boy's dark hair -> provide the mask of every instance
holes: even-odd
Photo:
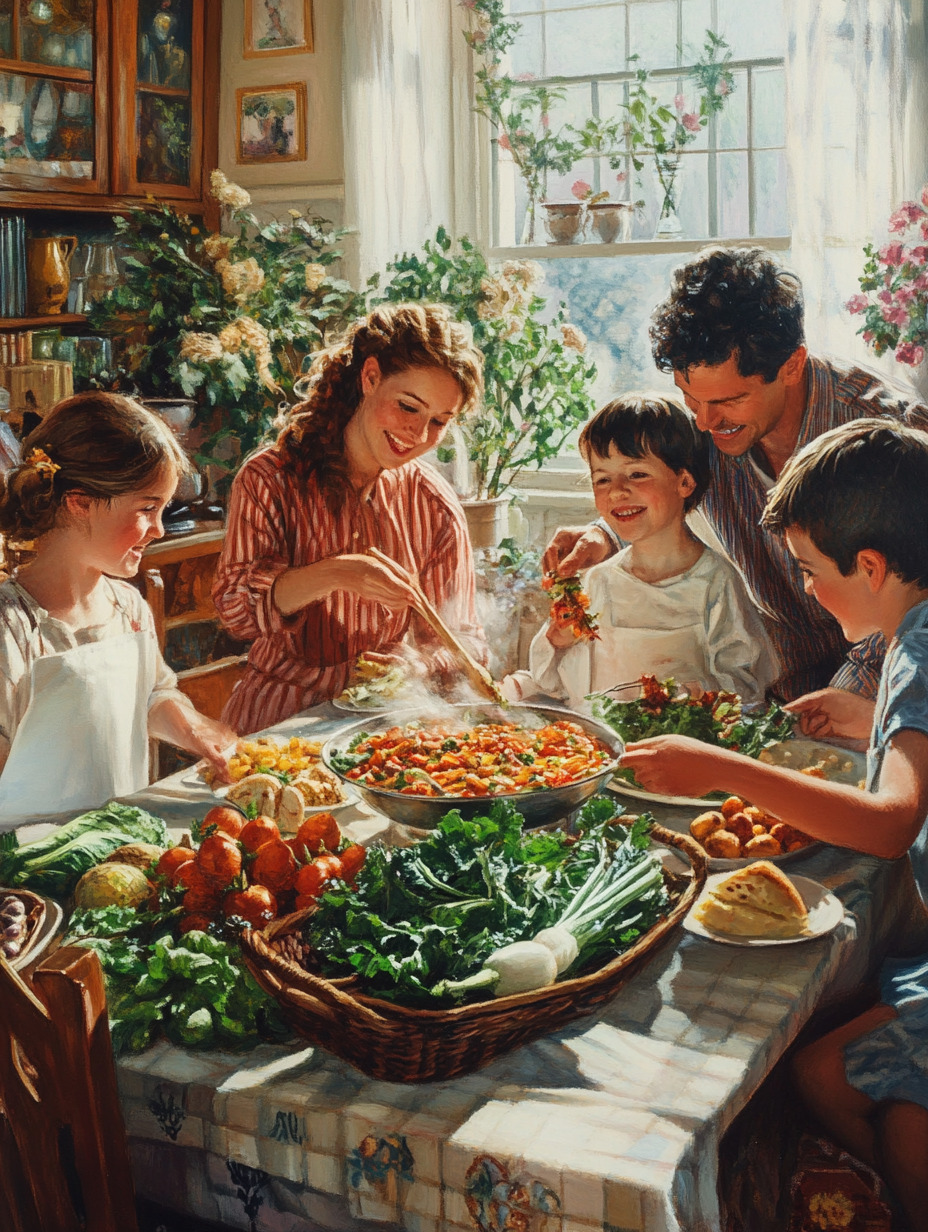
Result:
[[[703,252],[693,261],[675,271],[670,296],[653,311],[650,332],[653,359],[663,372],[684,371],[695,365],[718,366],[734,355],[740,376],[760,375],[769,384],[789,357],[804,343],[802,288],[797,276],[782,268],[761,248],[715,248]]]
[[[905,582],[928,588],[928,434],[887,419],[859,419],[822,434],[790,460],[770,494],[761,522],[769,530],[780,533],[796,527],[808,536],[818,550],[834,561],[843,576],[854,573],[858,552],[869,549],[884,555],[889,570]]]
[[[584,427],[579,438],[579,447],[587,456],[592,452],[603,458],[608,458],[611,446],[626,456],[640,459],[650,452],[676,473],[685,470],[691,474],[696,486],[685,502],[686,512],[698,505],[710,483],[710,434],[699,430],[692,415],[676,402],[659,396],[628,394],[605,405]]]

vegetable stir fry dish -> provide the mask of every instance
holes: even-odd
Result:
[[[324,894],[303,928],[309,955],[304,964],[328,978],[357,976],[365,993],[407,1006],[442,1010],[457,1003],[534,990],[597,968],[631,945],[666,913],[669,903],[660,856],[650,848],[648,817],[623,825],[611,800],[595,796],[580,812],[578,839],[559,832],[522,833],[522,817],[508,801],[495,801],[486,815],[465,821],[457,811],[448,812],[428,839],[406,849],[371,849],[352,889],[340,883]]]
[[[394,727],[380,735],[358,734],[346,753],[335,754],[331,764],[349,779],[382,789],[409,795],[437,797],[445,795],[469,798],[528,792],[558,787],[590,777],[615,757],[606,745],[572,722],[561,720],[534,730],[511,723],[479,723],[463,731],[448,723],[408,724],[404,728]]]

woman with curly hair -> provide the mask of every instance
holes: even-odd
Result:
[[[225,545],[213,588],[213,598],[227,628],[237,637],[253,642],[245,675],[228,702],[223,718],[239,732],[253,732],[338,695],[346,686],[352,666],[361,653],[394,654],[409,632],[414,580],[455,629],[484,651],[483,634],[476,621],[474,575],[464,514],[455,495],[435,471],[417,459],[438,444],[452,420],[475,403],[482,393],[482,356],[473,346],[466,326],[456,323],[443,306],[385,304],[354,325],[340,344],[320,353],[311,367],[309,396],[295,411],[274,445],[250,457],[237,476],[232,491]],[[428,654],[428,669],[439,672],[449,666],[438,649]],[[375,547],[397,563],[392,570],[366,553]]]

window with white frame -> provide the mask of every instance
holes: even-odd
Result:
[[[707,28],[723,36],[730,48],[735,87],[723,109],[683,151],[677,197],[677,211],[685,240],[770,238],[787,235],[783,0],[573,0],[510,0],[510,17],[521,24],[506,69],[514,77],[559,88],[564,98],[552,107],[549,122],[553,128],[569,123],[580,129],[590,117],[622,120],[630,82],[639,66],[654,72],[648,88],[669,108],[681,93],[692,107],[696,88],[686,71],[700,58]],[[604,157],[575,163],[567,175],[548,174],[546,200],[572,200],[571,187],[579,178],[615,200],[638,202],[631,239],[653,239],[662,196],[650,156],[644,158],[644,169],[636,172],[628,155],[618,173]],[[492,141],[493,246],[510,247],[520,241],[527,202],[525,187],[509,155]]]

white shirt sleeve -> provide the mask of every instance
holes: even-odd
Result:
[[[780,673],[776,657],[759,612],[751,601],[741,577],[727,561],[720,558],[708,589],[706,619],[707,657],[710,673],[718,683],[720,689],[738,693],[745,704],[763,703],[765,690]]]

